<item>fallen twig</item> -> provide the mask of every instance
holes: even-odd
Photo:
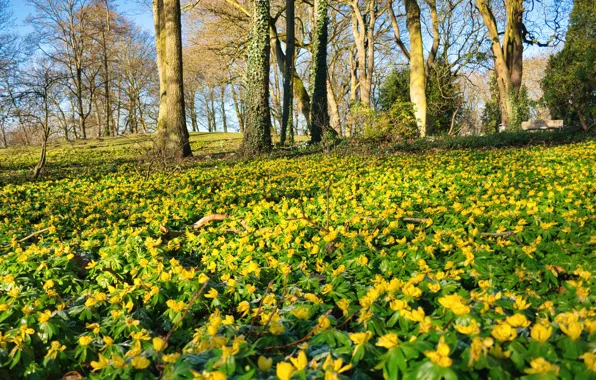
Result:
[[[174,331],[175,331],[182,322],[186,317],[191,308],[198,298],[203,292],[209,282],[207,279],[199,291],[195,292],[190,300],[188,305],[184,312],[181,319],[172,327],[166,336],[164,340],[166,344],[169,340]]]
[[[26,241],[49,230],[51,228],[49,227],[43,229],[42,230],[36,231],[17,241],[19,243],[25,242]],[[10,247],[10,244],[2,246],[2,248],[5,248]]]
[[[313,335],[316,330],[318,326],[318,323],[309,333],[302,338],[296,341],[291,342],[287,344],[278,346],[268,346],[263,349],[265,350],[280,349],[284,349],[292,346],[297,345],[306,341]],[[328,316],[331,312],[331,310],[328,310],[324,316]]]
[[[419,223],[425,223],[429,221],[431,219],[425,218],[404,218],[402,219],[404,222]]]
[[[194,230],[199,229],[208,223],[212,221],[222,221],[230,217],[229,216],[228,214],[212,214],[210,215],[205,216],[198,221],[191,225]]]
[[[504,231],[506,232],[488,233],[481,233],[482,238],[483,237],[498,237],[507,238],[511,236],[513,236],[519,245],[523,245],[523,244],[518,237],[516,232],[514,231]]]

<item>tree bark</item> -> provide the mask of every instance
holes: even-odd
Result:
[[[494,67],[497,78],[502,123],[506,130],[511,119],[512,109],[512,96],[516,96],[521,87],[523,68],[523,47],[522,28],[523,4],[522,0],[505,0],[507,18],[506,22],[503,46],[501,44],[496,20],[489,4],[488,0],[475,0],[488,31],[489,36],[491,40],[491,47],[494,57]]]
[[[251,155],[269,152],[272,148],[271,131],[271,123],[269,101],[270,40],[269,31],[270,5],[268,0],[254,0],[252,7],[252,15],[248,53],[246,111],[246,126],[241,150],[246,154]]]
[[[156,26],[156,41],[158,60],[158,66],[160,73],[160,87],[165,86],[160,91],[160,109],[158,123],[158,141],[162,150],[168,155],[172,154],[178,157],[187,157],[192,155],[186,123],[183,84],[182,53],[181,18],[180,0],[154,0],[154,19]]]
[[[226,133],[228,132],[227,118],[225,106],[225,88],[226,87],[222,86],[220,87],[221,93],[221,110],[222,120],[223,132]]]
[[[311,87],[312,91],[311,102],[311,143],[317,143],[321,141],[324,135],[329,129],[329,119],[327,93],[327,53],[328,31],[328,0],[315,0],[315,27],[313,33],[311,71]]]
[[[280,143],[283,147],[286,143],[286,137],[288,129],[292,129],[293,122],[292,118],[293,114],[293,77],[295,62],[295,0],[286,0],[286,52],[283,82],[283,94],[282,117],[282,122],[280,130]]]
[[[424,63],[423,46],[421,30],[420,13],[420,9],[416,0],[404,0],[406,11],[406,24],[410,38],[410,97],[411,101],[414,105],[414,110],[418,127],[418,133],[420,137],[426,137],[426,111],[427,107],[426,96],[426,77]]]

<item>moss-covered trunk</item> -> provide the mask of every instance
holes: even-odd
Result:
[[[324,134],[335,132],[329,126],[328,100],[327,97],[327,53],[328,31],[328,0],[317,0],[315,3],[315,27],[313,31],[311,70],[310,79],[311,77],[311,124],[310,128],[311,136],[311,142],[316,143],[321,141]]]
[[[270,42],[269,29],[269,11],[270,7],[269,0],[254,0],[252,7],[252,15],[248,53],[246,108],[246,123],[242,148],[243,153],[251,155],[269,152],[272,148],[271,133],[271,123],[269,101]]]
[[[286,57],[284,70],[283,91],[282,120],[280,135],[280,144],[285,145],[286,141],[286,137],[288,129],[292,129],[293,122],[292,118],[293,112],[293,81],[295,53],[295,4],[294,0],[286,0]]]

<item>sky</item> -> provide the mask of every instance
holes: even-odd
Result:
[[[126,16],[136,24],[148,32],[153,33],[154,31],[152,12],[150,7],[142,5],[143,1],[139,0],[117,0],[112,2],[118,11]],[[34,8],[25,0],[9,0],[12,7],[12,12],[15,18],[17,31],[19,34],[24,35],[32,31],[31,26],[27,25],[26,20],[27,16],[34,13]]]

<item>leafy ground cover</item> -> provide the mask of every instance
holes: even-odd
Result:
[[[110,161],[96,170],[102,175],[6,185],[0,191],[0,377],[58,378],[71,371],[93,378],[297,378],[473,378],[592,378],[596,375],[594,285],[596,241],[596,142],[588,141],[569,145],[483,151],[466,150],[386,156],[312,156],[196,166],[182,170],[150,174],[109,170]],[[219,219],[194,228],[189,225],[205,216],[219,214]],[[34,231],[43,232],[23,240]]]

